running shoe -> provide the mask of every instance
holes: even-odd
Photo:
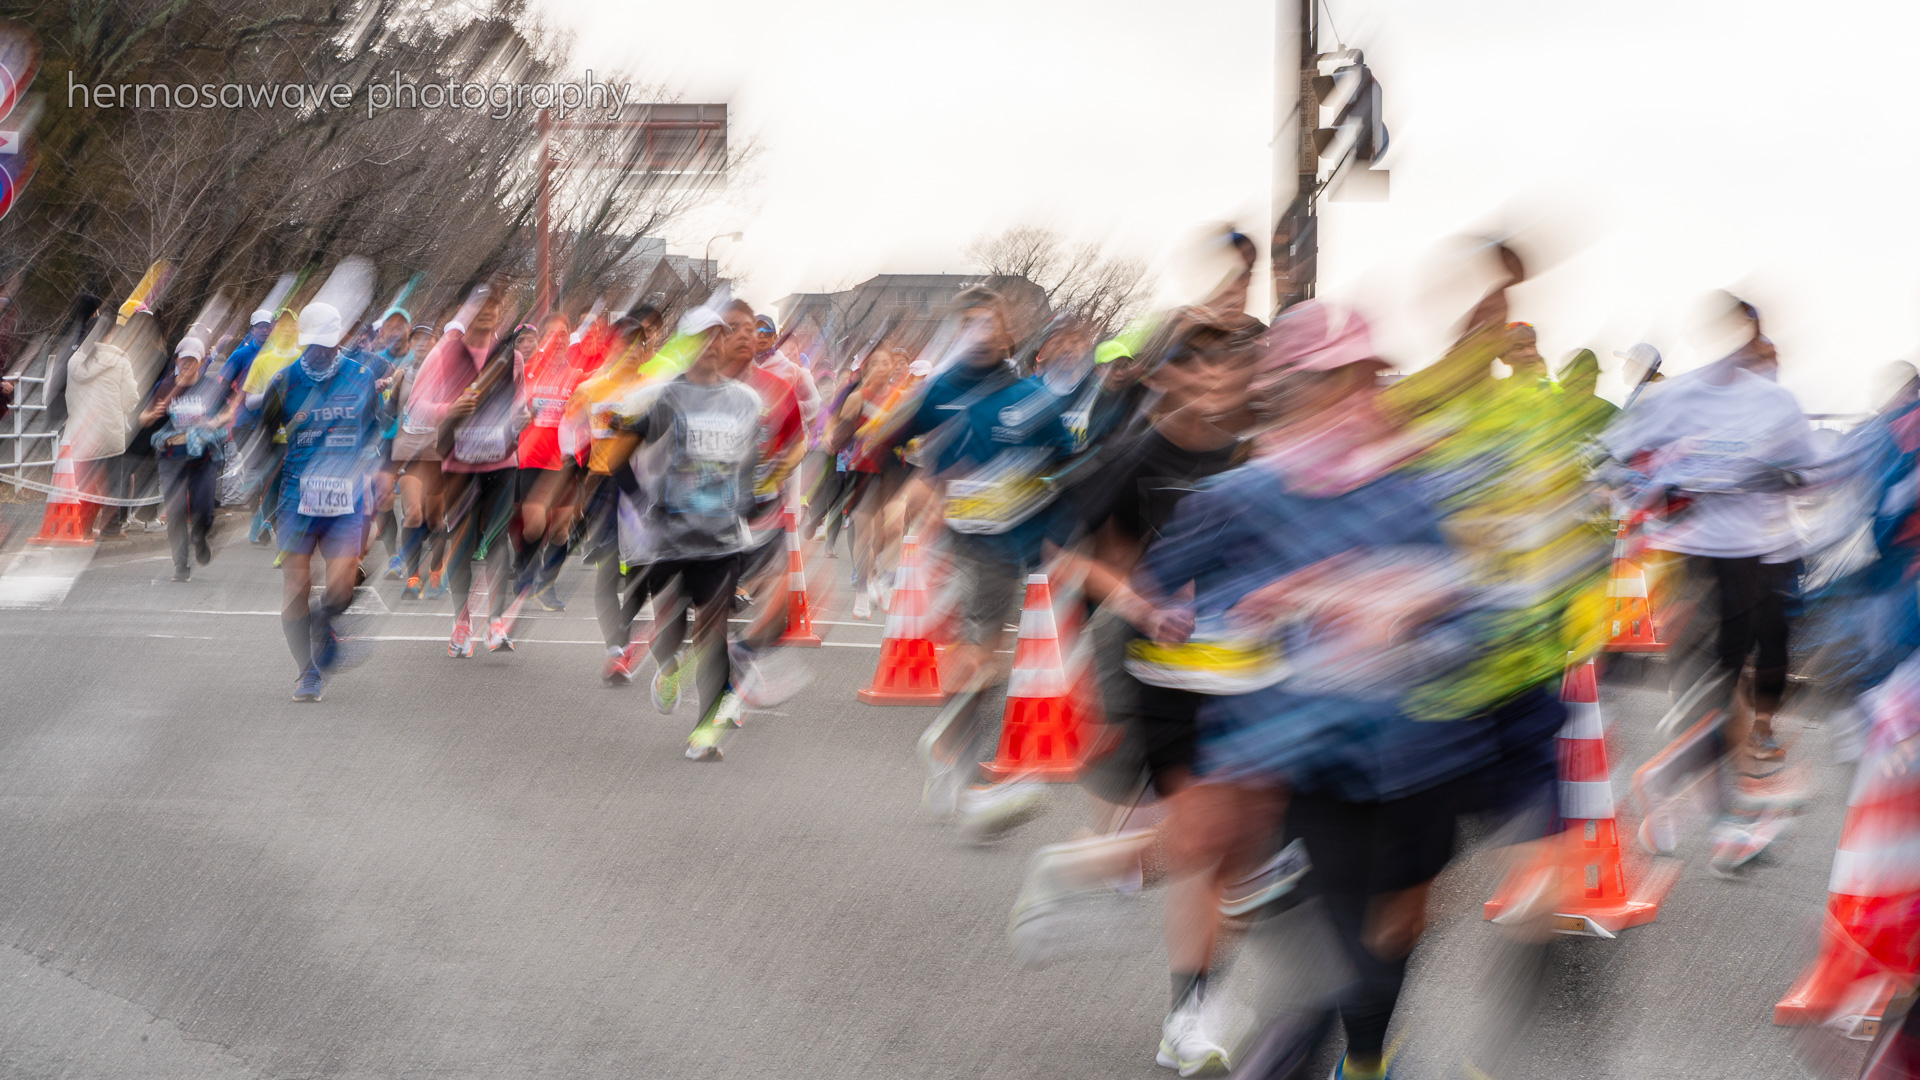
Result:
[[[302,702],[318,702],[322,700],[324,680],[318,671],[310,669],[299,677],[292,695],[292,700]]]
[[[996,784],[971,786],[959,792],[955,811],[962,836],[981,843],[1001,836],[1036,816],[1043,805],[1045,785],[1038,781],[1018,777]]]
[[[852,610],[852,618],[866,620],[872,616],[872,609],[870,601],[866,593],[862,591],[857,593],[854,598]]]
[[[408,578],[400,596],[401,600],[417,600],[421,598],[422,583],[419,576],[415,575]]]
[[[1784,750],[1773,734],[1754,731],[1749,738],[1749,752],[1756,761],[1767,762],[1775,762],[1783,760],[1785,756]]]
[[[396,555],[389,558],[385,577],[389,580],[401,580],[404,574],[404,564],[401,556]]]
[[[723,756],[717,741],[724,729],[721,725],[703,723],[693,731],[689,737],[684,756],[689,760],[704,762],[719,762]]]
[[[1663,810],[1656,810],[1646,816],[1639,827],[1637,835],[1642,848],[1652,855],[1670,855],[1677,849],[1678,827],[1671,815]]]
[[[447,654],[452,658],[470,658],[473,654],[471,617],[466,611],[456,614]]]
[[[957,764],[935,765],[923,788],[923,804],[927,810],[941,817],[950,817],[958,811],[960,795],[966,786],[965,780],[968,773]]]
[[[1158,1065],[1176,1070],[1183,1077],[1226,1073],[1230,1067],[1228,1052],[1207,1031],[1205,1018],[1199,1002],[1190,999],[1167,1016],[1163,1024],[1163,1035],[1155,1059]]]
[[[651,688],[653,701],[659,711],[664,715],[672,715],[677,704],[682,673],[681,667],[676,658],[671,658],[658,669],[653,679]]]
[[[448,590],[442,571],[431,571],[429,575],[428,584],[422,595],[424,599],[437,599],[446,597]]]
[[[1117,854],[1127,858],[1131,871],[1122,874],[1133,878],[1140,873],[1139,852],[1150,835],[1150,830],[1132,830],[1048,845],[1040,849],[1032,859],[1010,919],[1009,934],[1017,962],[1031,971],[1047,966],[1076,939],[1084,939],[1097,924],[1101,904],[1116,902],[1115,892],[1126,896],[1138,891],[1138,884],[1123,889],[1110,878],[1101,881],[1088,868],[1111,863]]]
[[[172,581],[177,582],[187,582],[191,580],[191,567],[176,567],[172,573]]]
[[[1709,869],[1721,877],[1729,877],[1759,856],[1792,829],[1794,820],[1791,816],[1775,811],[1765,811],[1750,819],[1730,816],[1721,820],[1713,830]]]
[[[510,635],[507,621],[503,618],[491,620],[487,628],[487,646],[490,652],[513,651],[515,643]]]
[[[203,535],[195,540],[194,545],[195,559],[199,565],[205,566],[211,563],[212,555],[208,538]]]
[[[631,643],[624,648],[610,647],[602,679],[610,686],[626,685],[632,681],[633,671],[637,663],[640,647],[637,643]]]
[[[549,585],[546,589],[539,593],[536,598],[544,609],[548,611],[565,611],[565,603],[558,594],[556,585]]]
[[[1231,917],[1243,915],[1265,906],[1295,889],[1312,868],[1303,840],[1295,839],[1260,867],[1240,880],[1227,885],[1222,891],[1219,907],[1222,914]]]

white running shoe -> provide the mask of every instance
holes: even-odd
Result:
[[[923,789],[923,805],[931,812],[940,817],[950,817],[957,812],[960,795],[965,785],[966,771],[957,764],[933,767]]]
[[[1044,800],[1045,785],[1041,782],[1019,778],[1014,778],[1000,783],[984,786],[970,786],[959,793],[956,810],[962,835],[974,841],[986,841],[1009,832],[1038,814]]]
[[[514,643],[510,635],[507,621],[503,619],[494,619],[487,626],[487,647],[490,652],[513,651]]]
[[[1713,830],[1709,869],[1722,877],[1730,876],[1757,857],[1793,829],[1793,817],[1774,811],[1765,811],[1750,821],[1731,817],[1722,819]]]
[[[453,658],[470,658],[473,654],[471,618],[467,610],[463,608],[455,617],[448,648],[448,655]]]
[[[1200,1003],[1190,1000],[1168,1015],[1163,1024],[1163,1035],[1155,1060],[1160,1066],[1176,1069],[1181,1077],[1226,1073],[1230,1069],[1229,1052],[1208,1034]]]
[[[1097,872],[1097,867],[1111,862],[1117,849],[1128,855],[1133,875],[1139,876],[1138,852],[1151,837],[1149,830],[1133,830],[1047,845],[1034,854],[1010,918],[1009,937],[1018,963],[1031,970],[1042,968],[1099,929],[1103,915],[1115,909],[1101,905],[1117,903],[1114,892],[1127,894]]]
[[[852,617],[861,620],[869,619],[872,614],[872,605],[866,593],[861,592],[855,594],[852,610]]]
[[[1645,816],[1636,834],[1643,849],[1653,855],[1671,855],[1676,850],[1678,841],[1678,827],[1671,814],[1662,809],[1658,809]]]

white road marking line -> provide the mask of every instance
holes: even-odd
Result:
[[[596,639],[560,639],[514,638],[514,645],[533,644],[589,645],[605,648],[604,640]],[[448,639],[447,635],[364,635],[359,640],[376,641],[425,641],[445,643]],[[879,649],[880,643],[846,642],[829,642],[821,643],[827,647]],[[152,633],[145,636],[153,638],[199,640],[217,640],[210,637],[195,635]],[[244,614],[280,614],[277,612],[249,612]],[[220,614],[243,614],[236,613],[220,612]]]

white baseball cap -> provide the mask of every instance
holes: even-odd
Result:
[[[302,309],[298,318],[297,341],[301,346],[316,345],[332,348],[338,345],[344,333],[343,322],[339,313],[332,305],[321,302],[314,302]]]
[[[1617,358],[1623,359],[1644,368],[1650,368],[1661,362],[1661,355],[1657,349],[1650,344],[1642,342],[1636,344],[1625,350],[1614,350],[1613,355]]]

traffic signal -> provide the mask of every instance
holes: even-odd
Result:
[[[1386,153],[1388,133],[1383,121],[1381,86],[1355,50],[1353,61],[1327,75],[1316,76],[1311,83],[1323,110],[1332,109],[1332,122],[1323,122],[1313,134],[1314,147],[1320,156],[1329,157],[1346,147],[1355,163],[1367,168]]]

